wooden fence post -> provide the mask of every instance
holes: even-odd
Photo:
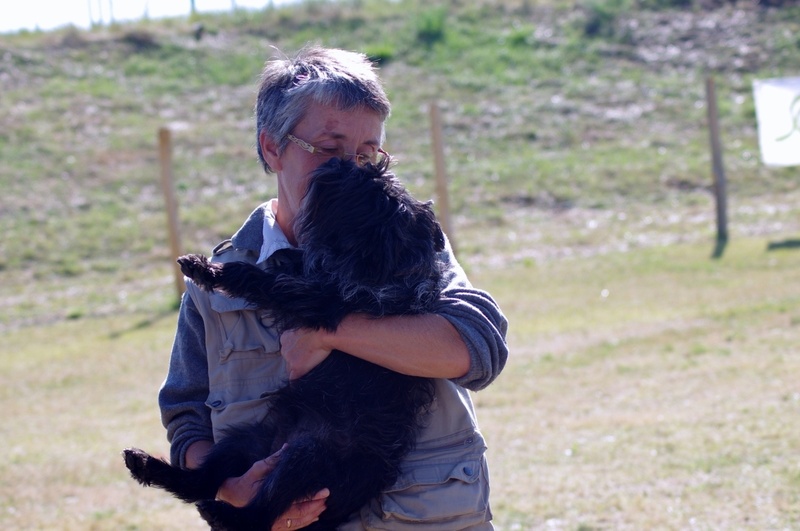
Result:
[[[183,254],[179,228],[178,205],[175,190],[172,166],[172,149],[171,130],[166,127],[161,127],[158,132],[159,144],[159,154],[162,191],[164,195],[167,214],[168,227],[172,265],[174,273],[175,285],[178,297],[181,297],[185,289],[183,277],[180,266],[174,261]]]
[[[724,246],[728,239],[727,220],[726,180],[722,160],[722,153],[720,137],[714,79],[709,76],[706,80],[707,111],[712,159],[712,168],[714,180],[714,191],[716,200],[717,238],[718,250],[720,245]],[[715,256],[721,255],[721,251],[715,252]]]
[[[435,101],[430,104],[430,114],[432,137],[432,144],[435,167],[436,194],[437,198],[437,216],[444,231],[447,235],[454,253],[456,250],[455,238],[451,221],[449,201],[448,183],[444,152],[444,146],[442,128],[442,121],[438,105]]]

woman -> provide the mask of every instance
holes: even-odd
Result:
[[[396,485],[353,516],[341,529],[491,529],[485,450],[468,390],[478,391],[490,384],[503,368],[507,357],[505,318],[489,294],[472,288],[448,247],[443,258],[449,264],[446,287],[434,314],[377,318],[349,315],[334,332],[302,329],[286,331],[279,338],[266,316],[248,308],[243,301],[204,292],[189,282],[182,303],[168,374],[158,398],[170,442],[172,462],[188,468],[197,466],[226,426],[257,420],[266,413],[261,395],[309,372],[335,348],[398,372],[436,379],[436,402],[413,452],[407,457]],[[310,46],[293,58],[269,62],[263,73],[256,106],[258,156],[266,171],[277,175],[278,197],[258,207],[234,236],[214,249],[215,261],[247,261],[256,265],[265,263],[276,250],[297,245],[293,225],[311,172],[330,157],[353,158],[360,163],[383,157],[384,123],[390,112],[390,104],[370,62],[362,54]],[[275,457],[256,463],[244,476],[226,480],[217,497],[239,507],[246,504],[254,493],[253,483],[271,471]],[[297,529],[309,525],[324,511],[327,489],[308,500],[298,500],[277,522],[274,529]]]

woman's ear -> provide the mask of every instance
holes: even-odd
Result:
[[[259,135],[259,143],[263,159],[272,171],[276,173],[281,170],[281,166],[278,146],[264,130]]]

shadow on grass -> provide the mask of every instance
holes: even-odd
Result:
[[[123,335],[150,327],[165,318],[174,318],[179,307],[179,301],[176,301],[168,308],[156,313],[149,317],[143,318],[120,330],[111,331],[109,334],[109,339],[117,339]]]
[[[712,259],[720,259],[723,255],[728,242],[727,238],[717,238],[712,255]]]
[[[769,242],[767,246],[767,251],[777,250],[782,249],[800,249],[800,239],[789,239],[785,240],[776,242]]]
[[[788,239],[783,241],[769,242],[767,245],[767,251],[790,249],[800,249],[800,239]],[[718,259],[722,257],[728,242],[727,239],[717,239],[712,255],[712,259]]]

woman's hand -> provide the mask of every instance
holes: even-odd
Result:
[[[323,330],[316,330],[305,328],[286,330],[280,335],[281,354],[285,360],[290,381],[299,378],[306,374],[326,359],[332,350],[326,343],[328,333]]]
[[[225,479],[217,494],[217,499],[228,503],[236,507],[242,507],[248,504],[256,494],[259,482],[277,467],[281,452],[288,446],[284,445],[279,451],[264,459],[256,462],[243,476]],[[320,515],[326,508],[326,500],[330,493],[327,489],[323,489],[310,498],[295,501],[275,522],[272,528],[273,531],[303,528],[318,520]]]
[[[326,500],[330,493],[327,489],[323,489],[307,500],[303,500],[295,501],[289,509],[278,518],[272,526],[271,531],[285,531],[288,529],[299,529],[307,526],[319,520],[319,516],[326,508],[325,504]]]

